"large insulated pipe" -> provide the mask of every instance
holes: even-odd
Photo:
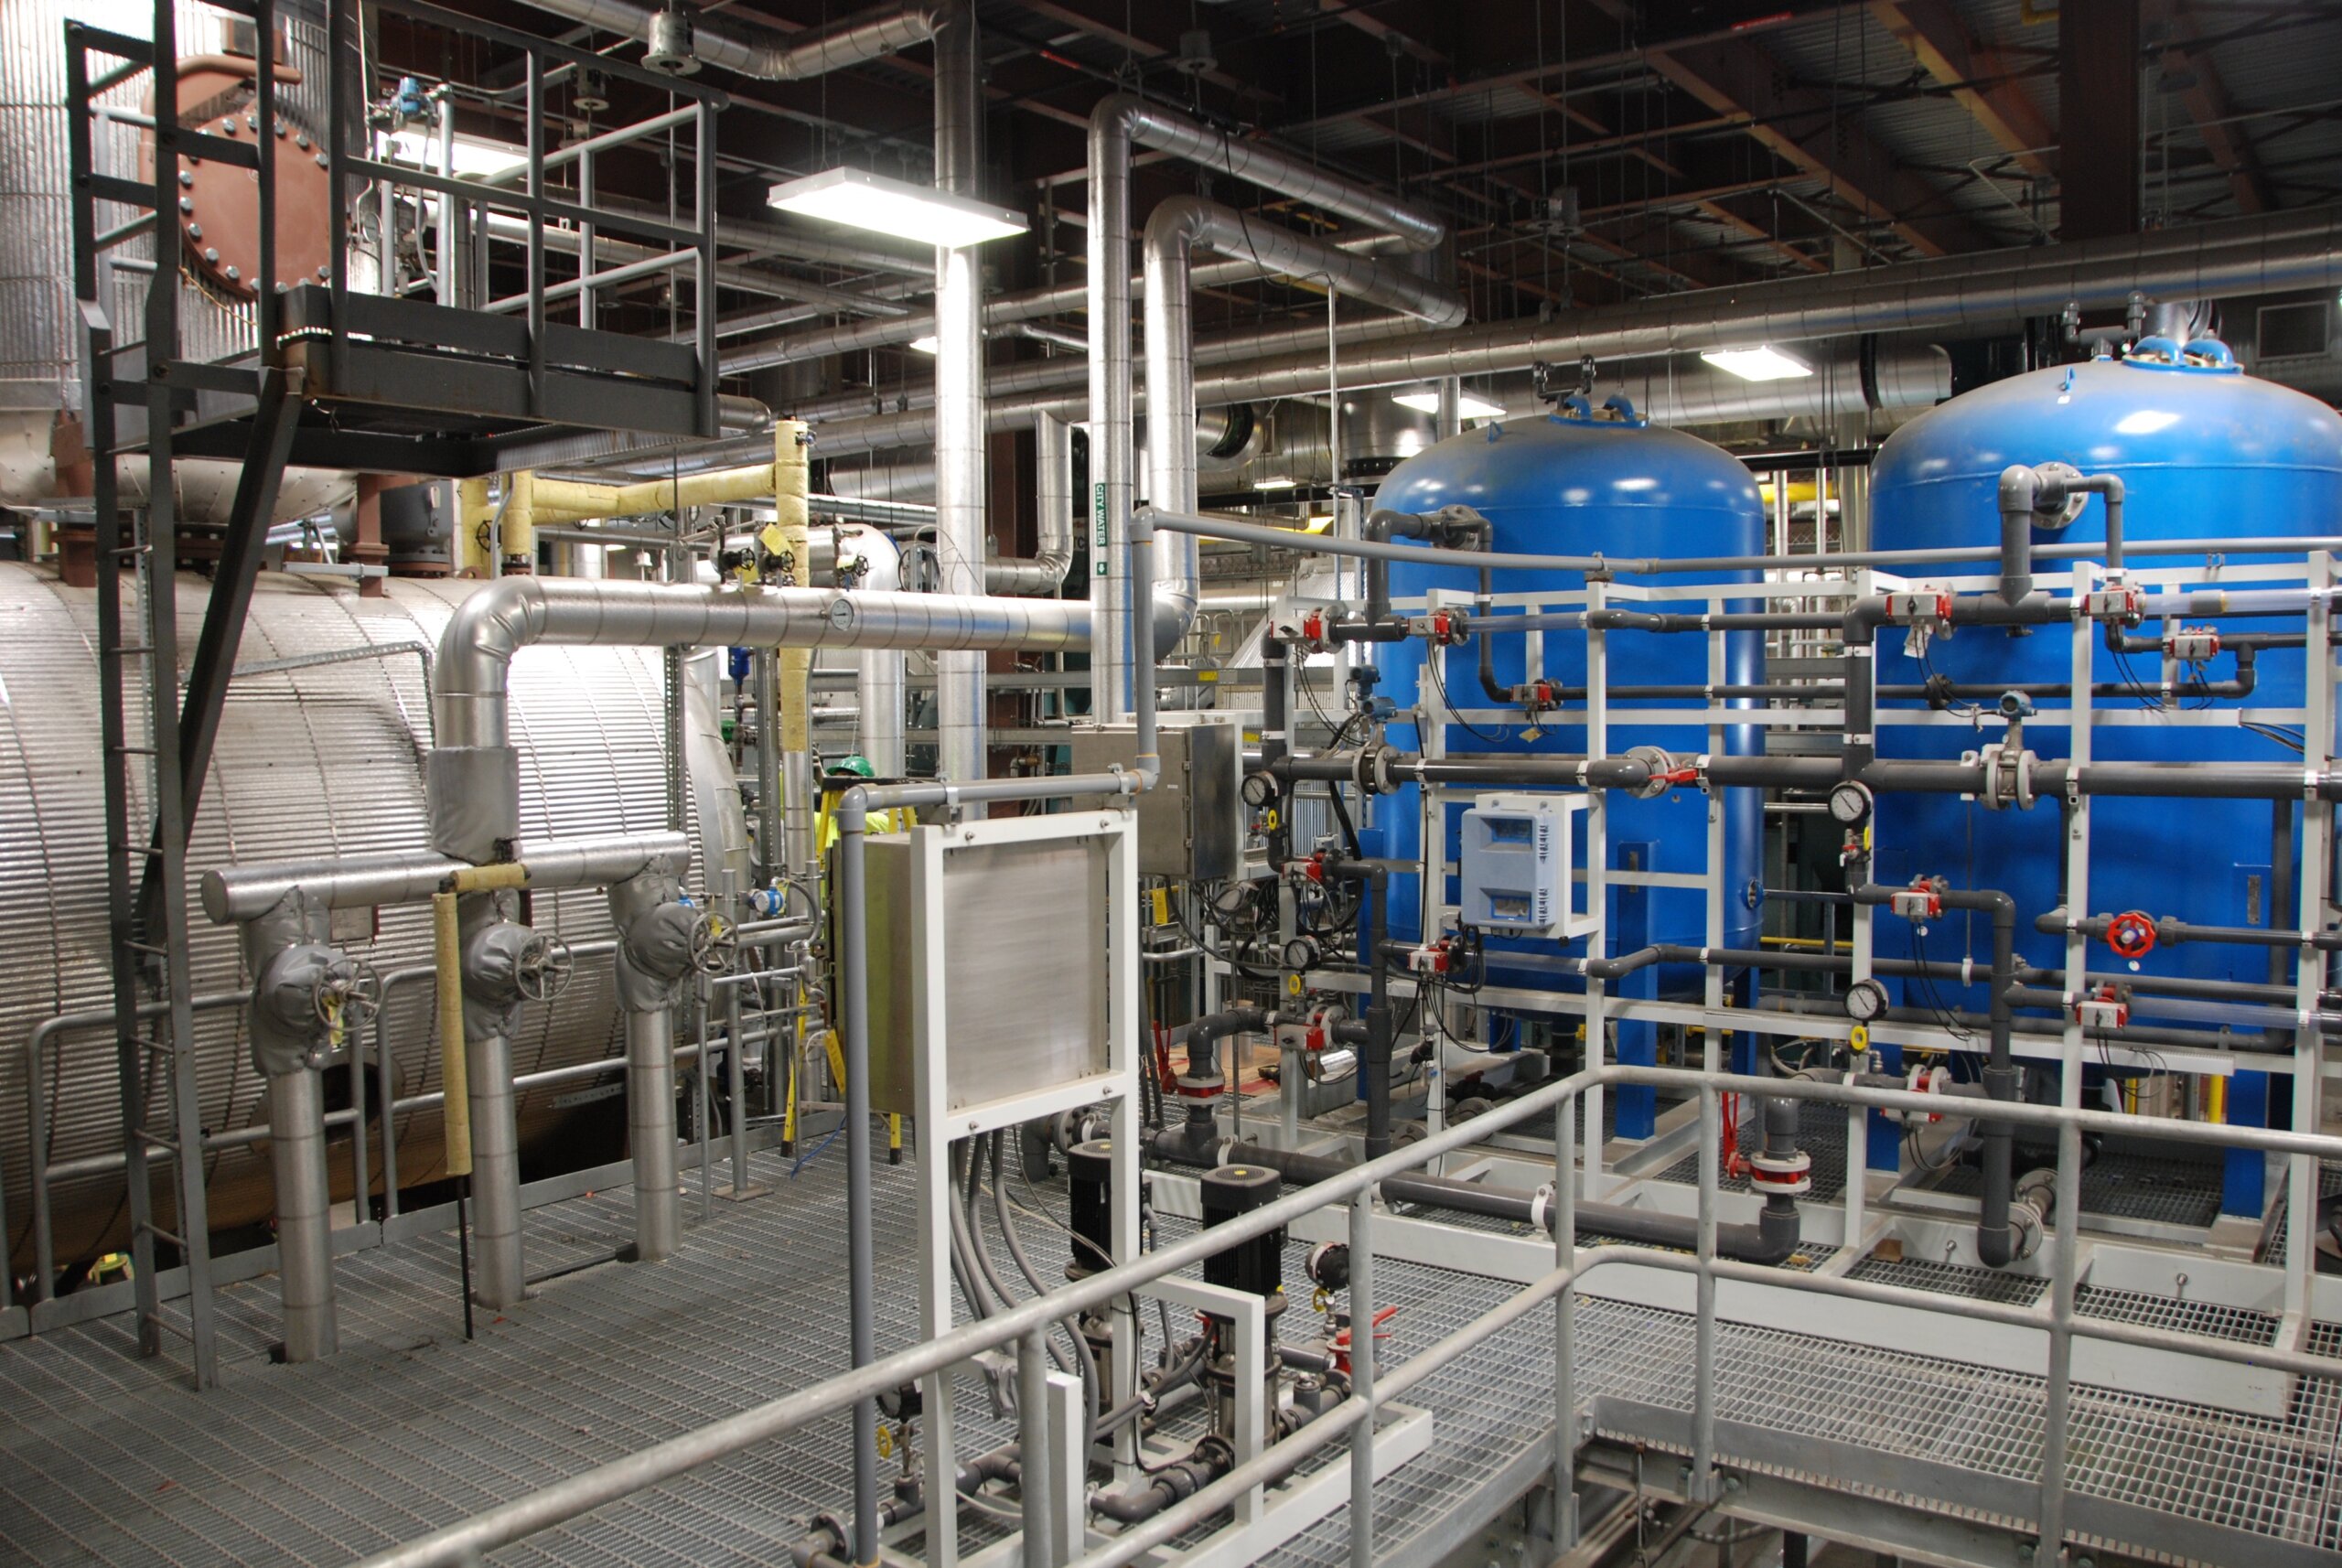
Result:
[[[636,1260],[654,1262],[672,1256],[680,1245],[682,1217],[677,1165],[672,1014],[664,1008],[626,1011],[625,1015],[629,1157],[631,1162],[636,1208]]]
[[[1460,296],[1415,274],[1249,218],[1226,206],[1189,197],[1171,197],[1157,206],[1145,227],[1143,263],[1146,381],[1150,397],[1149,500],[1154,508],[1185,514],[1195,510],[1198,493],[1190,254],[1198,247],[1250,255],[1270,271],[1321,281],[1336,291],[1437,325],[1454,324],[1466,315]],[[1155,539],[1156,574],[1166,580],[1195,581],[1197,548],[1193,535],[1173,533]]]
[[[331,1262],[331,1224],[321,1076],[316,1069],[271,1074],[266,1090],[274,1188],[285,1361],[298,1363],[332,1356],[338,1347]]]
[[[1101,722],[1119,722],[1130,714],[1132,613],[1126,548],[1134,494],[1134,416],[1130,359],[1130,164],[1134,141],[1308,202],[1374,229],[1395,232],[1418,250],[1435,246],[1445,236],[1444,225],[1423,212],[1256,144],[1242,142],[1130,94],[1113,94],[1093,109],[1088,142],[1087,316],[1090,337],[1088,374],[1094,504],[1085,510],[1104,521],[1106,573],[1090,577],[1096,636],[1092,657],[1092,714]]]
[[[802,34],[786,36],[706,13],[693,14],[688,27],[692,59],[761,81],[801,81],[898,53],[935,36],[940,6],[925,3],[880,7]],[[525,0],[532,6],[603,31],[649,40],[655,17],[676,14],[623,0]]]
[[[985,462],[980,263],[975,247],[966,246],[936,250],[936,553],[943,594],[982,596],[986,591]],[[967,0],[952,0],[935,35],[935,169],[939,190],[971,197],[979,190],[981,94],[975,19]],[[937,653],[938,777],[956,781],[981,779],[988,771],[985,658],[982,652],[951,649]]]
[[[761,742],[768,748],[778,746],[782,786],[783,864],[791,876],[809,874],[813,860],[815,804],[811,792],[810,649],[783,647],[775,652],[775,707],[759,714]],[[811,582],[812,566],[807,496],[810,489],[807,428],[800,420],[775,422],[772,489],[778,541],[799,582]]]

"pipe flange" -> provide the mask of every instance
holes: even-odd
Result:
[[[1392,768],[1393,753],[1390,747],[1378,742],[1374,748],[1374,764],[1375,793],[1391,794],[1399,787],[1393,779]]]
[[[2001,794],[2001,762],[2005,747],[2003,743],[1989,743],[1973,754],[1982,771],[1979,799],[1988,811],[1999,811],[2006,805]]]
[[[1752,1189],[1770,1196],[1800,1197],[1811,1191],[1811,1158],[1805,1151],[1799,1150],[1789,1155],[1772,1155],[1760,1151],[1747,1155]]]
[[[1628,791],[1634,799],[1648,800],[1665,794],[1671,786],[1670,777],[1674,770],[1674,759],[1664,748],[1654,746],[1640,746],[1629,749],[1626,755],[1627,760],[1643,764],[1649,771],[1648,780]]]
[[[1364,794],[1371,796],[1382,792],[1378,781],[1382,751],[1386,748],[1380,741],[1370,741],[1358,751],[1353,765],[1353,782]]]

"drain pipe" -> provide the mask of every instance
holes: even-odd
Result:
[[[1131,607],[1145,607],[1147,600],[1134,596],[1124,569],[1134,496],[1134,438],[1130,340],[1130,178],[1133,145],[1143,145],[1401,237],[1412,248],[1427,251],[1445,239],[1445,225],[1432,216],[1258,144],[1242,141],[1134,95],[1117,93],[1101,100],[1092,111],[1088,141],[1087,312],[1093,513],[1104,522],[1107,573],[1090,581],[1097,633],[1092,656],[1092,715],[1103,723],[1120,722],[1130,714],[1133,670]],[[1182,412],[1192,423],[1192,393]]]
[[[671,1256],[680,1245],[682,1223],[677,1154],[673,1010],[683,999],[685,979],[697,972],[711,972],[717,945],[708,940],[714,919],[683,903],[679,865],[658,866],[610,886],[607,897],[618,938],[615,958],[617,989],[625,1017],[629,1153],[636,1206],[636,1237],[632,1261],[653,1263]],[[736,1173],[736,1185],[745,1187],[745,1174]]]

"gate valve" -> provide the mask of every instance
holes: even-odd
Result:
[[[566,990],[574,974],[575,956],[567,943],[547,933],[538,932],[527,939],[515,963],[513,983],[524,998],[538,1003],[551,1002]]]
[[[2105,936],[2106,941],[2116,954],[2127,960],[2137,960],[2152,950],[2157,943],[2156,921],[2144,911],[2133,910],[2115,915],[2110,921]]]
[[[1459,646],[1469,640],[1468,618],[1442,609],[1428,615],[1421,621],[1422,634],[1429,644],[1435,647]]]
[[[1327,1345],[1334,1370],[1346,1377],[1351,1372],[1350,1351],[1352,1344],[1352,1327],[1346,1316],[1340,1327],[1328,1338]],[[1372,1318],[1372,1340],[1379,1344],[1391,1338],[1392,1334],[1382,1326],[1398,1313],[1398,1306],[1393,1305],[1380,1309]]]
[[[1943,910],[1939,887],[1927,877],[1916,878],[1909,887],[1895,890],[1890,896],[1890,908],[1896,915],[1913,921],[1939,918]]]
[[[383,981],[373,966],[361,960],[345,955],[332,960],[317,975],[311,987],[312,1008],[319,1023],[341,1038],[371,1025],[378,1015],[384,994]]]
[[[711,976],[728,972],[736,967],[738,950],[738,933],[734,924],[713,911],[702,914],[693,924],[690,940],[690,959],[693,969],[701,974]]]
[[[2114,985],[2100,985],[2096,992],[2078,1002],[2075,1008],[2076,1020],[2084,1029],[2103,1031],[2124,1028],[2128,1021],[2128,1006]]]

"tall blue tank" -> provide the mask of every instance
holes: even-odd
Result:
[[[1966,393],[1916,418],[1883,444],[1873,467],[1874,544],[1883,550],[1997,542],[1997,481],[2006,466],[2057,461],[2124,478],[2127,553],[2155,539],[2329,533],[2342,514],[2342,417],[2315,399],[2241,373],[2222,344],[2146,339],[2131,357],[2036,371]],[[2148,912],[2210,925],[2269,924],[2271,918],[2273,810],[2266,802],[2104,799],[2093,802],[2088,913]],[[1886,795],[1878,803],[1876,875],[1885,882],[1927,873],[2012,894],[2019,908],[2020,956],[2036,964],[2062,964],[2062,939],[2034,933],[2033,918],[2060,904],[2061,845],[2057,803],[1994,812],[1955,797]],[[1897,630],[1880,634],[1876,676],[1883,686],[1923,683],[1930,672],[1961,682],[2067,682],[2072,666],[2069,636],[2047,627],[2026,636],[1973,627],[1928,646],[1922,663]],[[2198,759],[2289,762],[2300,755],[2276,739],[2241,728],[2098,725],[2092,737],[2099,761]],[[2151,972],[2252,982],[2268,979],[2264,949],[2197,943],[2157,948],[2142,963]],[[1981,726],[1879,725],[1881,757],[1944,757],[2001,737],[1999,723]],[[2283,649],[2261,655],[2251,695],[2213,707],[2295,708],[2303,698],[2303,654]],[[2036,543],[2102,539],[2104,505],[2094,498],[2077,519],[2035,532]],[[2026,744],[2046,758],[2068,754],[2063,715],[2046,713],[2025,728]],[[2128,654],[2131,672],[2151,689],[2162,677],[2159,652]],[[2130,678],[2101,641],[2094,655],[2099,682]],[[2068,563],[2036,562],[2036,584],[2057,588]],[[2224,571],[2229,582],[2250,580],[2257,558],[2235,558]],[[2206,672],[2215,682],[2234,674],[2234,654],[2221,653]],[[2275,622],[2213,622],[2229,632],[2270,631]],[[2096,969],[2122,967],[2102,946],[2090,960]],[[1899,953],[1882,927],[1882,955]],[[1953,958],[1955,937],[1930,957]]]
[[[1491,521],[1497,552],[1610,556],[1756,554],[1763,549],[1764,512],[1757,489],[1744,466],[1717,447],[1681,432],[1595,414],[1582,406],[1543,418],[1494,424],[1440,442],[1400,465],[1381,483],[1375,507],[1416,514],[1466,504]],[[1695,789],[1680,789],[1650,800],[1609,797],[1610,863],[1675,874],[1705,870],[1707,799]],[[1759,805],[1752,791],[1729,791],[1724,798],[1727,864],[1726,943],[1755,946],[1761,857]],[[1700,685],[1708,681],[1706,639],[1698,636],[1614,631],[1608,638],[1613,683]],[[1704,896],[1683,888],[1614,893],[1612,949],[1622,950],[1638,941],[1704,942]],[[1584,723],[1566,712],[1546,715],[1534,739],[1520,717],[1477,736],[1453,725],[1445,736],[1450,753],[1583,754]],[[1384,692],[1404,712],[1415,703],[1424,662],[1421,643],[1405,641],[1377,650]],[[1400,599],[1438,587],[1468,591],[1477,585],[1470,571],[1393,564],[1390,591]],[[1585,683],[1585,638],[1573,630],[1545,636],[1544,677],[1573,688]],[[1419,810],[1413,789],[1377,808],[1393,857],[1417,854]],[[1705,750],[1704,730],[1614,724],[1609,740],[1614,754],[1638,745]],[[1492,708],[1475,674],[1476,648],[1450,653],[1448,693],[1458,708]],[[1735,633],[1727,639],[1726,683],[1756,682],[1763,655],[1760,635]],[[1494,581],[1499,593],[1583,588],[1583,574],[1503,572]],[[1515,634],[1494,640],[1496,680],[1508,688],[1524,682],[1525,638]],[[1393,881],[1392,929],[1412,937],[1420,925],[1416,879]],[[1507,964],[1503,950],[1559,952],[1552,942],[1490,942],[1492,965],[1509,978],[1526,978],[1531,966]],[[1735,726],[1729,749],[1760,749],[1756,726]],[[1413,748],[1420,740],[1411,725],[1391,727],[1391,744]],[[1690,978],[1657,976],[1663,987]]]

